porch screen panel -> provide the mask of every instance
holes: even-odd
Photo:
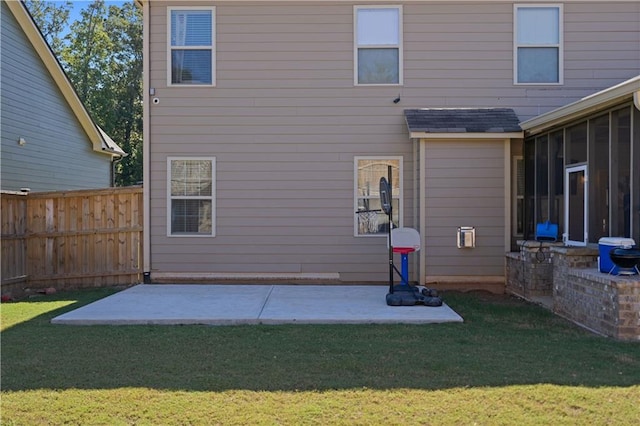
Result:
[[[536,222],[541,223],[549,220],[549,169],[548,140],[547,135],[536,138],[536,158],[535,162],[536,166],[535,172],[536,174]]]
[[[612,112],[612,136],[611,147],[612,159],[611,164],[613,181],[611,190],[612,196],[612,216],[611,220],[612,224],[612,235],[631,238],[631,166],[632,162],[631,141],[631,111],[629,107]]]
[[[564,232],[564,131],[557,131],[549,135],[549,172],[550,194],[551,204],[550,221],[559,225],[560,232]]]
[[[587,122],[584,122],[577,125],[567,128],[566,135],[566,164],[587,163]]]
[[[533,239],[534,237],[536,219],[535,216],[535,139],[528,139],[524,145],[525,179],[524,216],[524,221],[525,225],[524,230],[524,239]]]
[[[590,163],[589,177],[590,181],[589,188],[589,241],[596,244],[600,238],[610,236],[609,225],[609,122],[609,114],[589,120],[590,138],[590,148],[593,152]]]

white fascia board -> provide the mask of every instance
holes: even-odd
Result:
[[[420,132],[410,132],[410,138],[421,139],[454,139],[458,140],[463,139],[473,140],[474,139],[478,140],[495,139],[520,139],[524,137],[524,132],[491,133],[476,133],[452,132],[442,133]]]

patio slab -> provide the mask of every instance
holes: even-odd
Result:
[[[171,325],[188,324],[225,325],[250,324],[349,324],[398,323],[422,324],[450,322],[462,322],[463,318],[445,304],[440,307],[428,307],[420,305],[391,307],[386,305],[387,286],[352,285],[348,286],[320,285],[240,285],[140,284],[52,319],[52,324],[81,325],[114,325],[159,324]]]

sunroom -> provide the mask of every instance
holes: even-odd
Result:
[[[521,224],[522,237],[526,240],[534,239],[537,224],[548,222],[558,224],[559,236],[567,246],[584,246],[597,243],[603,237],[625,237],[640,241],[640,77],[639,76],[558,109],[521,123],[525,134],[523,159],[524,163],[523,192],[515,199],[522,204],[518,220]]]
[[[518,173],[517,196],[514,200],[517,207],[517,228],[521,232],[517,252],[507,253],[506,272],[506,288],[508,292],[547,306],[556,313],[598,333],[623,340],[640,340],[640,276],[635,268],[623,274],[602,265],[610,260],[609,242],[614,241],[640,243],[640,76],[520,124],[525,132],[523,155],[524,173]],[[547,222],[557,226],[557,241],[542,241],[536,231]]]

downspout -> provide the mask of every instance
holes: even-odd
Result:
[[[150,105],[149,101],[150,79],[149,51],[150,35],[149,21],[150,11],[150,1],[142,1],[143,15],[143,223],[143,282],[147,283],[150,282],[150,258],[151,254],[150,233],[150,131],[149,125],[150,121]]]
[[[419,284],[424,285],[426,284],[426,232],[426,153],[425,140],[419,138],[419,179],[420,183],[419,188],[419,230],[421,241],[421,249],[419,252]]]
[[[412,155],[413,161],[412,174],[411,174],[413,181],[413,199],[412,224],[414,228],[419,229],[419,216],[420,212],[419,207],[419,191],[420,185],[418,169],[419,167],[419,160],[418,156],[419,148],[419,140],[414,138],[410,138],[412,145]],[[412,277],[419,285],[423,284],[421,279],[419,263],[420,254],[413,257],[412,264]],[[422,238],[420,242],[422,248]]]
[[[115,179],[116,174],[116,170],[115,170],[118,163],[119,163],[123,160],[126,155],[121,155],[116,157],[116,156],[112,157],[111,166],[111,182],[110,187],[115,187],[116,186]]]
[[[640,181],[636,175],[638,172],[636,168],[632,167],[630,171],[630,182],[632,188],[634,181],[637,185]],[[636,109],[640,112],[640,90],[636,90],[633,94],[633,102]],[[637,206],[639,200],[634,199],[637,195],[639,190],[632,190],[630,198],[630,206],[633,212],[635,208],[632,206]],[[634,231],[635,223],[634,216],[636,214],[632,212],[630,220],[631,229],[630,230],[632,235],[638,231]],[[635,124],[632,124],[632,139],[640,133],[640,129],[636,129]],[[640,155],[635,152],[635,148],[632,148],[631,154],[633,159],[640,157]],[[632,123],[636,123],[638,121],[633,119]],[[634,112],[631,117],[635,116],[636,112]],[[640,207],[637,209],[640,210]]]
[[[129,154],[125,153],[116,153],[114,149],[110,147],[107,148],[103,147],[102,150],[104,152],[111,151],[111,158],[110,177],[109,181],[110,183],[110,187],[115,187],[115,166],[121,161]],[[102,134],[104,139],[104,133],[98,126],[98,131]],[[105,143],[103,139],[103,144]]]
[[[504,246],[505,252],[510,252],[511,250],[512,211],[512,180],[511,176],[512,172],[511,167],[511,139],[505,139],[503,147],[504,153],[503,155],[504,159],[504,203]]]

